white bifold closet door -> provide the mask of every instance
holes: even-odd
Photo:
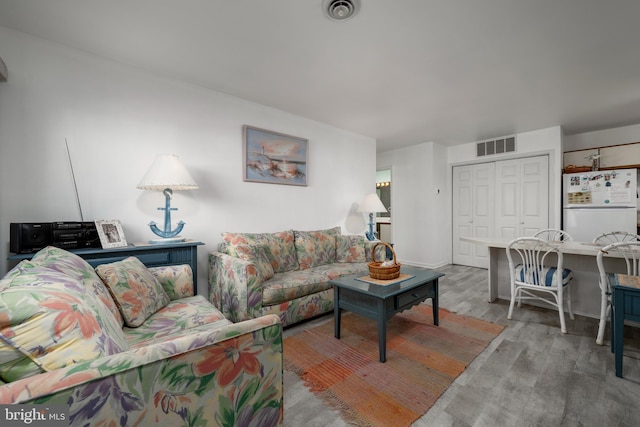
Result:
[[[496,162],[496,187],[495,226],[496,236],[503,238],[514,238],[526,236],[533,236],[537,231],[548,228],[549,220],[549,188],[548,155]]]
[[[495,164],[491,162],[472,165],[453,167],[453,174],[453,263],[478,267],[488,268],[488,249],[484,246],[461,241],[461,237],[493,237],[494,209],[494,176]]]
[[[548,228],[549,220],[549,198],[548,155],[538,156],[453,167],[452,216],[453,235],[452,250],[452,262],[456,264],[488,268],[488,249],[484,246],[460,241],[460,237],[488,237],[513,238],[532,235],[539,230]]]

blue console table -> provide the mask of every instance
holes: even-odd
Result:
[[[94,268],[98,265],[120,261],[128,257],[133,256],[139,259],[145,266],[150,267],[185,264],[189,264],[193,272],[194,292],[197,293],[197,246],[205,244],[197,241],[186,241],[182,242],[169,244],[144,244],[130,245],[125,247],[108,249],[96,248],[76,249],[68,250],[84,259]],[[27,254],[15,254],[6,258],[11,261],[18,261],[31,259],[36,253],[31,253]]]
[[[640,322],[640,276],[629,276],[621,274],[617,274],[613,276],[612,285],[612,349],[615,354],[615,371],[617,377],[622,377],[623,347],[624,337],[624,321],[628,320]]]

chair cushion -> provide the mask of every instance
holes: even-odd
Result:
[[[114,323],[116,322],[105,307],[102,316],[94,309],[102,304],[85,286],[83,282],[58,271],[26,262],[20,266],[20,275],[14,272],[0,282],[0,366],[0,377],[7,382],[13,381],[43,372],[58,369],[77,362],[86,361],[128,350],[129,346],[121,330],[117,333],[104,327],[104,315]]]
[[[150,316],[140,327],[134,328],[123,327],[127,341],[131,348],[137,348],[169,338],[186,331],[191,331],[197,326],[209,325],[212,330],[232,323],[203,296],[197,295],[173,301]]]
[[[534,271],[533,284],[537,285],[550,287],[553,286],[557,286],[557,282],[556,275],[557,267],[552,267],[542,266],[536,273]],[[525,268],[521,263],[515,266],[515,276],[517,281],[525,282],[525,274],[530,269],[529,265]],[[566,286],[574,276],[571,270],[565,268],[562,272],[562,286]],[[539,279],[538,275],[539,275],[542,280]]]
[[[169,303],[169,297],[154,275],[149,271],[141,261],[134,257],[129,257],[124,260],[109,264],[102,264],[95,269],[109,289],[118,306],[127,326],[132,327],[140,326],[151,315]]]

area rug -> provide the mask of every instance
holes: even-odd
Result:
[[[330,407],[340,410],[345,421],[353,425],[372,426],[407,426],[427,412],[447,388],[505,327],[470,317],[457,315],[440,308],[439,326],[433,326],[431,305],[421,304],[393,317],[387,324],[387,340],[386,363],[379,363],[377,327],[374,321],[352,313],[344,313],[341,322],[341,339],[334,338],[334,320],[291,336],[284,340],[285,369],[298,374],[309,389]]]

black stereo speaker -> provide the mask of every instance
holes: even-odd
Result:
[[[38,251],[52,243],[52,223],[10,223],[10,251],[14,253],[26,253]]]

